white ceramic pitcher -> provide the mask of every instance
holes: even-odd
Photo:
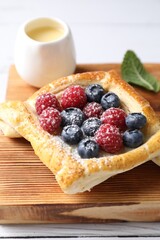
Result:
[[[15,64],[17,71],[23,80],[24,80],[31,85],[37,87],[41,87],[61,77],[69,75],[73,73],[75,69],[76,65],[75,51],[74,44],[71,32],[69,28],[66,23],[59,19],[47,18],[39,18],[28,21],[21,26],[18,32],[16,41],[15,46]],[[43,27],[60,27],[63,31],[62,35],[57,39],[50,40],[52,41],[43,42],[32,39],[29,35],[29,32],[32,30]]]

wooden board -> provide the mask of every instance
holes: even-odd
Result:
[[[74,195],[68,195],[63,193],[56,182],[53,175],[39,160],[35,155],[29,143],[23,139],[11,139],[1,136],[0,139],[0,223],[66,223],[120,221],[160,221],[160,168],[153,163],[151,161],[123,174],[120,174],[93,188],[92,191]],[[17,99],[24,100],[33,93],[37,89],[28,85],[19,78],[14,66],[11,66],[8,85],[7,95],[7,99],[13,100]],[[77,65],[77,72],[115,69],[120,72],[120,64],[97,64],[95,65]],[[156,111],[160,111],[160,93],[157,94],[137,88],[140,93],[149,100]],[[147,64],[146,68],[160,79],[160,64]]]

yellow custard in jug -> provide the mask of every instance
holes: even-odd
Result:
[[[41,42],[48,42],[60,39],[64,34],[64,29],[59,27],[58,29],[58,27],[44,26],[45,27],[40,27],[33,29],[29,31],[27,31],[27,35],[34,40]]]

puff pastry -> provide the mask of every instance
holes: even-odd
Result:
[[[10,101],[0,104],[0,128],[4,134],[9,137],[23,137],[30,142],[36,154],[43,163],[54,173],[55,177],[61,188],[65,193],[72,194],[89,190],[96,185],[104,181],[112,176],[129,170],[151,159],[157,158],[157,162],[159,162],[158,157],[160,154],[160,121],[147,101],[136,92],[132,87],[122,80],[114,70],[107,72],[92,72],[77,74],[59,79],[45,86],[36,92],[25,102],[15,101]],[[55,94],[59,99],[64,90],[71,85],[80,85],[84,87],[94,83],[101,84],[106,91],[111,91],[117,94],[120,98],[123,109],[127,112],[141,112],[147,117],[147,123],[144,129],[145,143],[136,149],[129,149],[125,148],[124,152],[119,154],[112,154],[102,153],[99,158],[87,159],[81,159],[77,153],[76,148],[65,143],[61,140],[60,136],[49,134],[40,127],[35,108],[35,103],[37,96],[47,92]]]

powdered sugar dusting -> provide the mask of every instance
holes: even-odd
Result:
[[[116,153],[120,151],[122,149],[123,145],[122,137],[119,130],[116,126],[107,124],[102,124],[96,133],[95,138],[97,142],[103,150],[109,153]]]
[[[40,124],[43,129],[48,132],[51,133],[55,132],[60,126],[61,122],[61,117],[60,113],[57,109],[49,107],[49,108],[46,109],[40,114],[39,119]]]
[[[123,110],[119,108],[111,108],[107,109],[102,115],[101,118],[102,123],[106,123],[111,125],[115,125],[117,127],[121,130],[125,130],[126,128],[125,119],[127,115],[124,111],[125,110]]]
[[[85,160],[86,159],[81,158],[78,153],[77,149],[77,145],[73,145],[71,146],[66,143],[62,140],[61,136],[51,136],[52,141],[56,142],[57,146],[57,148],[63,149],[64,148],[68,155],[70,155],[80,163],[83,165]],[[101,159],[101,158],[109,156],[113,156],[109,153],[104,152],[106,151],[100,150],[99,155],[99,159],[95,158],[96,162],[97,160],[100,161]]]
[[[64,110],[65,109],[69,107],[76,107],[82,109],[86,103],[87,102],[87,98],[84,90],[81,86],[77,85],[76,86],[72,86],[67,88],[63,93],[61,99],[61,104]]]
[[[36,100],[35,106],[37,114],[39,115],[41,114],[43,110],[47,109],[48,107],[52,107],[57,109],[60,110],[61,110],[60,105],[55,95],[54,95],[50,93],[47,93],[43,94],[39,96],[38,97]]]
[[[95,117],[100,118],[100,116],[101,116],[103,112],[103,108],[102,107],[99,103],[95,102],[90,102],[92,103],[88,103],[84,108],[83,111],[86,117],[90,118],[91,117]]]

